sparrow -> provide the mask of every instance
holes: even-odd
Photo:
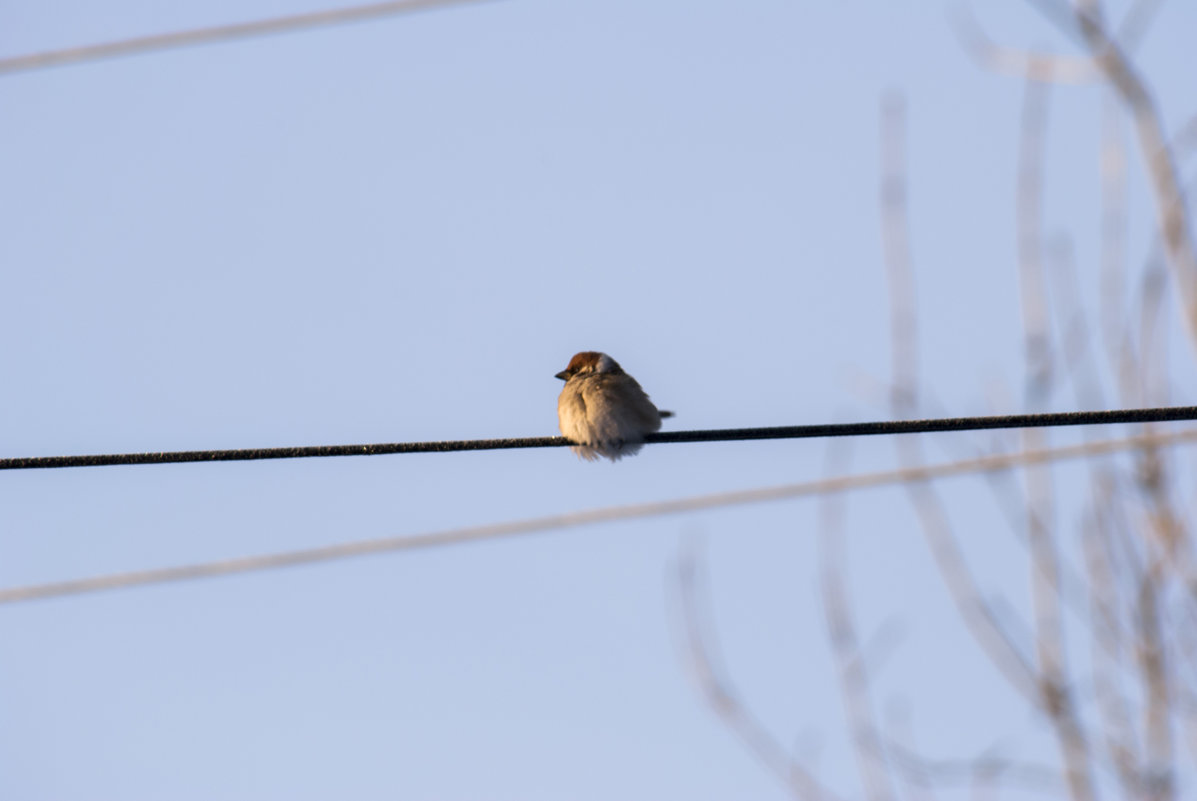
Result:
[[[602,352],[584,351],[573,356],[566,369],[554,376],[566,382],[558,400],[558,416],[561,433],[574,443],[571,449],[581,458],[592,461],[602,457],[615,461],[624,456],[636,454],[642,446],[644,435],[660,430],[662,419],[673,416],[672,412],[658,410],[635,379],[626,373],[614,359]]]

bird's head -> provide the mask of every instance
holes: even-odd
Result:
[[[623,373],[622,369],[616,361],[604,353],[593,351],[585,351],[574,354],[566,369],[556,374],[557,378],[567,381],[576,376],[581,376],[598,373],[617,374]]]

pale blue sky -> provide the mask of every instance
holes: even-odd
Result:
[[[685,429],[884,418],[890,330],[878,211],[880,101],[887,89],[905,92],[923,376],[941,411],[959,415],[1023,410],[1014,212],[1021,82],[981,70],[959,45],[940,2],[510,1],[438,10],[380,21],[0,77],[1,360],[0,453],[11,456],[547,435],[556,432],[554,375],[578,349],[609,351]],[[0,797],[16,799],[435,799],[784,798],[784,792],[703,706],[678,655],[667,576],[685,532],[707,535],[718,626],[731,672],[766,724],[845,794],[859,796],[819,602],[816,501],[799,501],[553,533],[501,542],[0,608]],[[816,441],[654,446],[616,465],[580,463],[564,449],[7,473],[0,480],[0,587],[815,478],[824,474],[825,445]],[[905,699],[920,742],[935,754],[968,756],[999,738],[1015,752],[1050,760],[1054,752],[962,632],[900,490],[853,493],[845,502],[854,595],[866,634],[893,618],[905,633],[880,680],[879,702]],[[0,56],[330,7],[318,0],[187,3],[0,3]],[[1099,88],[1053,90],[1045,218],[1073,237],[1087,307],[1096,307]],[[1022,602],[1024,559],[979,479],[944,484],[984,588]],[[1170,131],[1197,108],[1190,68],[1197,6],[1167,2],[1140,50]],[[1000,43],[1076,51],[1029,3],[978,4],[982,25]],[[1129,258],[1138,265],[1148,249],[1153,209],[1133,150]],[[852,470],[893,466],[891,442],[854,443]],[[927,440],[930,454],[950,459],[989,439],[950,435]],[[1077,523],[1065,501],[1084,468],[1062,465],[1061,525]],[[1171,324],[1178,364],[1192,356]],[[1059,393],[1051,408],[1075,408],[1071,393]],[[1174,400],[1192,402],[1191,378]]]

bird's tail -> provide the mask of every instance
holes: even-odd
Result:
[[[675,412],[663,410],[659,410],[659,414],[660,418],[665,419],[670,418],[675,416]]]

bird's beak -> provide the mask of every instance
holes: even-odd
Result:
[[[559,379],[564,381],[568,381],[569,377],[568,371],[562,371],[554,375]]]

